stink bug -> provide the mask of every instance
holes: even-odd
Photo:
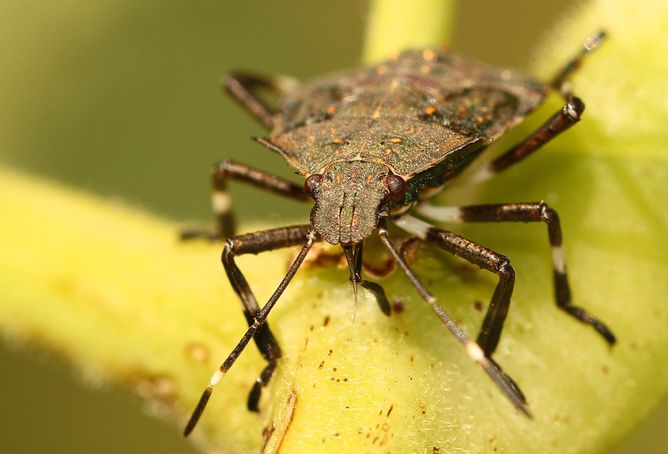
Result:
[[[214,388],[252,338],[268,363],[257,379],[249,395],[248,409],[257,411],[261,389],[269,382],[281,351],[265,320],[314,243],[319,240],[342,245],[354,290],[358,284],[374,292],[384,312],[389,307],[382,287],[362,278],[363,241],[375,233],[428,305],[518,410],[530,417],[525,397],[517,385],[491,357],[498,345],[514,284],[514,271],[507,258],[455,233],[433,226],[409,212],[434,221],[463,222],[546,222],[552,253],[556,305],[581,322],[589,324],[612,346],[616,339],[608,327],[585,310],[572,304],[562,246],[562,235],[557,212],[542,202],[515,203],[453,207],[432,206],[425,201],[542,102],[551,88],[560,92],[566,104],[533,133],[473,176],[481,181],[517,163],[580,120],[585,104],[571,92],[567,80],[588,52],[597,47],[604,35],[599,33],[590,37],[576,56],[566,64],[548,84],[540,83],[518,72],[495,68],[443,49],[408,50],[383,63],[350,72],[322,77],[300,85],[288,78],[263,78],[235,72],[224,84],[228,92],[271,132],[256,141],[281,155],[305,180],[303,187],[233,161],[222,161],[213,171],[213,206],[219,222],[215,231],[184,230],[182,238],[226,239],[222,259],[228,277],[243,306],[249,329],[210,380],[184,431],[187,436],[194,428]],[[476,340],[472,340],[440,305],[411,269],[387,233],[388,222],[420,238],[497,275],[499,279]],[[309,224],[278,228],[236,236],[226,182],[234,178],[300,201],[315,200]],[[302,244],[302,248],[275,292],[261,309],[233,257]],[[259,89],[276,92],[280,98],[274,108],[259,97]]]

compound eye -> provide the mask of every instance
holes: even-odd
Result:
[[[393,174],[389,174],[385,179],[385,183],[388,190],[388,199],[393,200],[398,200],[402,198],[405,194],[407,190],[407,184],[404,179],[397,175]]]
[[[317,191],[324,177],[322,174],[312,174],[305,180],[304,185],[304,190],[310,197],[315,198],[315,194]]]

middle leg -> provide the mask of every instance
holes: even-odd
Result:
[[[236,229],[236,225],[229,192],[227,186],[228,179],[242,181],[277,194],[285,196],[298,201],[306,202],[310,199],[301,186],[276,176],[250,167],[232,160],[224,160],[217,164],[212,171],[212,208],[216,217],[216,227],[213,231],[204,229],[186,229],[181,232],[181,239],[186,240],[196,238],[203,238],[211,240],[218,240],[233,236]]]
[[[558,307],[581,322],[591,325],[605,340],[608,344],[613,345],[616,340],[611,330],[600,320],[590,314],[584,309],[572,304],[571,292],[569,284],[562,242],[562,233],[558,213],[543,202],[531,202],[527,203],[517,203],[477,205],[458,207],[442,207],[424,204],[417,208],[417,212],[433,220],[446,222],[544,222],[548,228],[548,237],[552,252],[552,260],[555,298]]]

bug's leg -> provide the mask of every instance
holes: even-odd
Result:
[[[445,326],[465,348],[470,357],[482,367],[502,392],[518,410],[527,416],[531,417],[525,397],[518,386],[510,376],[504,372],[496,362],[491,359],[485,350],[485,346],[473,341],[464,333],[456,322],[443,307],[438,304],[436,299],[413,272],[395,245],[390,240],[385,222],[382,221],[379,230],[379,235],[384,245],[392,255],[425,302],[429,305]],[[430,233],[441,232],[434,227],[418,219],[408,215],[404,216],[396,220],[398,226],[422,239],[431,240]],[[503,292],[507,293],[508,302],[512,286],[512,272],[509,281],[506,280]],[[506,308],[501,307],[502,316],[505,317]],[[466,243],[460,242],[460,248]],[[497,291],[501,285],[497,286]]]
[[[306,201],[310,200],[301,186],[265,172],[257,170],[232,160],[226,160],[217,164],[212,171],[212,207],[218,223],[214,231],[199,229],[186,229],[181,232],[181,239],[203,238],[213,240],[217,240],[235,235],[235,223],[231,201],[227,186],[227,180],[231,179],[245,182],[257,187],[300,201]]]
[[[266,323],[267,316],[297,271],[316,239],[316,235],[309,225],[277,228],[238,236],[228,239],[222,257],[222,261],[231,284],[241,300],[249,327],[239,342],[211,378],[188,422],[184,431],[186,436],[194,429],[208,401],[214,386],[219,382],[251,340],[254,339],[260,351],[269,364],[262,372],[251,390],[248,403],[249,409],[256,410],[261,388],[265,386],[275,367],[276,361],[280,355],[280,350]],[[234,261],[235,255],[254,254],[279,248],[297,245],[304,244],[297,257],[275,291],[264,306],[260,308],[246,280]]]
[[[254,254],[284,247],[292,246],[303,243],[310,228],[309,225],[291,227],[285,227],[236,236],[227,240],[222,256],[222,262],[231,285],[241,300],[244,315],[250,327],[260,309],[256,299],[247,282],[235,262],[235,256],[249,253]],[[280,349],[266,322],[255,332],[254,339],[260,352],[268,364],[258,377],[248,397],[248,409],[252,411],[258,411],[258,404],[262,388],[269,382],[281,353]]]
[[[368,290],[373,294],[382,313],[387,316],[391,316],[391,308],[383,287],[379,284],[375,282],[367,280],[362,280],[359,285]]]
[[[503,171],[512,165],[526,158],[546,143],[568,129],[580,120],[582,114],[585,106],[581,99],[576,97],[572,97],[560,110],[551,117],[529,136],[521,142],[503,154],[496,158],[472,176],[473,181],[479,182],[486,180],[495,175]]]
[[[449,231],[435,227],[416,218],[406,215],[396,221],[397,225],[403,229],[441,247],[456,256],[462,257],[471,263],[496,274],[499,279],[483,322],[477,341],[487,357],[491,356],[497,347],[509,307],[515,279],[514,272],[508,258],[461,236]]]
[[[581,64],[585,56],[598,47],[606,35],[601,31],[587,38],[579,53],[565,64],[551,81],[549,85],[560,92],[566,101],[564,106],[528,137],[505,153],[498,157],[472,177],[474,181],[483,181],[503,171],[512,165],[522,160],[537,150],[543,145],[578,122],[584,110],[585,105],[581,99],[573,95],[567,79]]]
[[[579,52],[564,65],[557,73],[550,82],[549,85],[554,89],[560,92],[565,99],[569,100],[572,96],[567,78],[580,67],[585,57],[599,46],[606,36],[605,32],[601,30],[587,38]]]
[[[378,305],[382,312],[388,317],[391,313],[391,308],[384,290],[380,285],[372,281],[362,279],[363,257],[363,242],[353,245],[343,246],[345,256],[349,266],[350,272],[350,280],[353,285],[355,297],[355,306],[357,303],[357,290],[356,285],[358,284],[372,293],[376,299]]]
[[[274,109],[259,97],[258,93],[258,89],[262,89],[282,94],[296,87],[299,84],[293,79],[283,76],[264,77],[241,72],[234,72],[228,76],[223,83],[224,89],[236,100],[255,118],[267,129],[272,129],[274,125]]]
[[[562,243],[562,235],[559,218],[556,211],[543,202],[532,202],[528,203],[517,203],[465,206],[461,207],[441,207],[425,204],[417,208],[417,212],[433,220],[447,222],[543,222],[547,225],[549,242],[552,250],[552,260],[555,298],[558,307],[582,322],[590,325],[612,346],[615,342],[615,337],[611,330],[601,321],[583,309],[572,304],[571,294]]]

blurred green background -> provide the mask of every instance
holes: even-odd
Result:
[[[230,69],[249,69],[262,73],[282,73],[304,78],[359,63],[367,3],[363,0],[320,2],[301,0],[238,2],[209,1],[191,2],[163,1],[0,0],[0,162],[107,197],[116,198],[183,223],[210,223],[208,172],[212,163],[229,156],[288,177],[291,172],[278,157],[248,139],[263,132],[239,107],[219,93],[219,81]],[[3,405],[0,453],[87,452],[106,453],[195,452],[173,424],[144,416],[140,399],[120,390],[82,386],[87,380],[50,354],[11,342],[0,350],[0,392]],[[577,3],[572,0],[542,2],[469,0],[460,4],[453,45],[460,51],[490,62],[526,68],[533,55],[531,47],[562,10]],[[288,219],[308,220],[305,208],[236,184],[231,188],[242,222],[262,221],[277,225]],[[657,415],[613,453],[664,453],[668,440],[663,429],[668,421],[668,405],[664,405]]]

